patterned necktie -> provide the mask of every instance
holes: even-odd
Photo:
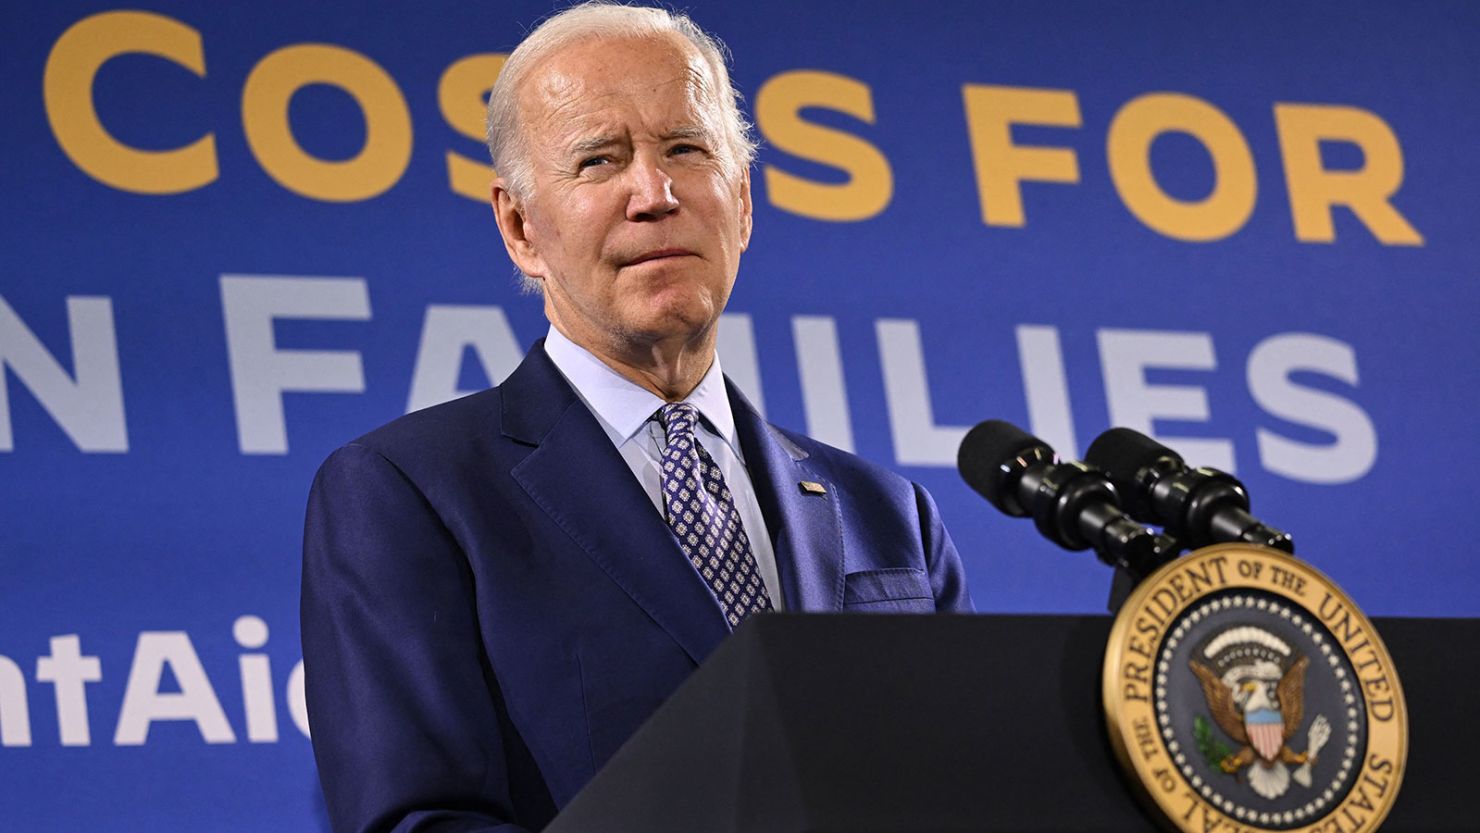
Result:
[[[772,603],[759,575],[757,564],[730,491],[716,463],[694,438],[698,415],[692,404],[675,403],[664,406],[655,416],[665,432],[666,442],[661,464],[661,483],[666,518],[688,560],[710,586],[732,630],[751,613],[772,609]]]

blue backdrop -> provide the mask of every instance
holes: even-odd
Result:
[[[993,416],[1025,425],[1073,457],[1111,423],[1147,430],[1199,462],[1233,468],[1251,489],[1257,515],[1295,534],[1301,553],[1375,615],[1478,616],[1480,570],[1467,548],[1480,529],[1464,479],[1480,462],[1475,435],[1480,194],[1478,8],[1467,4],[906,4],[693,2],[694,18],[726,40],[763,145],[754,176],[756,233],[721,333],[726,366],[771,418],[895,468],[931,489],[964,556],[976,603],[983,611],[1102,611],[1109,574],[1089,556],[1063,553],[979,501],[954,474],[954,448],[966,426]],[[193,2],[31,4],[9,12],[2,35],[0,330],[0,827],[28,830],[313,830],[323,825],[302,708],[296,611],[302,507],[314,469],[332,448],[400,413],[496,382],[545,328],[538,302],[519,294],[487,206],[477,112],[499,59],[549,7],[537,2],[368,6],[342,2],[226,4]]]

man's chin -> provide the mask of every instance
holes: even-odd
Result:
[[[711,303],[695,303],[690,299],[682,303],[662,303],[652,304],[626,317],[624,329],[632,340],[648,344],[663,344],[684,343],[704,339],[714,327],[718,319],[717,308]]]

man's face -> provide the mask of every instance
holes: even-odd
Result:
[[[748,173],[729,160],[713,79],[697,51],[676,37],[578,42],[535,65],[519,94],[520,113],[531,173],[531,192],[513,217],[513,201],[495,190],[495,207],[512,256],[525,273],[543,280],[547,316],[567,337],[599,354],[620,355],[709,338],[729,296],[752,227]]]

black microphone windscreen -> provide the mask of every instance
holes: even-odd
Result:
[[[1003,508],[1004,466],[1026,451],[1036,447],[1051,450],[1044,442],[1008,422],[997,420],[987,420],[973,427],[964,438],[958,451],[958,468],[964,480],[975,490],[999,508]]]
[[[1136,483],[1137,474],[1159,460],[1170,458],[1180,464],[1184,461],[1176,452],[1144,434],[1128,428],[1116,427],[1104,432],[1092,442],[1085,455],[1085,462],[1106,472],[1121,494],[1122,499],[1134,514],[1144,502]]]

